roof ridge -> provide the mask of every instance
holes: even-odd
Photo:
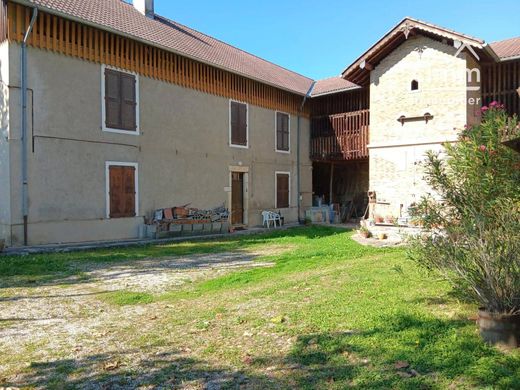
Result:
[[[342,78],[341,73],[340,75],[327,77],[322,79],[314,80],[317,81],[323,81],[335,79],[340,78]]]
[[[468,34],[462,33],[458,31],[433,23],[420,19],[408,16],[406,16],[401,23],[399,23],[396,27],[406,20],[409,20],[414,22],[419,23],[438,29],[443,30],[449,33],[466,37],[466,38],[478,41],[483,44],[485,43],[485,40]]]
[[[520,36],[516,36],[518,37],[512,37],[501,40],[494,41],[489,43],[490,45],[498,43],[501,43],[513,40],[520,39]]]

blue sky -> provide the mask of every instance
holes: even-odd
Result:
[[[347,66],[401,20],[404,16],[410,16],[483,39],[489,42],[520,36],[520,0],[485,1],[477,0],[437,0],[433,1],[391,0],[386,1],[364,0],[351,1],[345,0],[302,0],[298,1],[270,0],[254,1],[240,0],[203,0],[187,2],[175,0],[155,0],[156,12],[277,64],[315,79],[338,75]]]

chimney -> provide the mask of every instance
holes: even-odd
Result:
[[[133,0],[133,4],[136,9],[141,13],[146,16],[152,18],[154,17],[154,0]]]

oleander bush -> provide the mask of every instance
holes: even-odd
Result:
[[[425,179],[434,192],[423,198],[411,211],[412,215],[424,228],[424,233],[411,240],[410,257],[431,271],[439,273],[451,283],[454,288],[467,297],[475,300],[488,311],[507,314],[520,314],[520,154],[502,144],[505,135],[519,131],[517,117],[509,117],[500,104],[494,102],[488,107],[483,107],[481,124],[463,129],[457,143],[447,144],[443,153],[429,152],[424,163]]]

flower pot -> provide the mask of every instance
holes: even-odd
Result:
[[[520,315],[512,315],[493,313],[481,308],[478,313],[478,323],[480,330],[480,334],[484,341],[490,344],[497,345],[501,345],[510,348],[516,348],[520,346]]]
[[[378,239],[381,240],[386,240],[388,237],[386,233],[379,233],[378,235]]]

